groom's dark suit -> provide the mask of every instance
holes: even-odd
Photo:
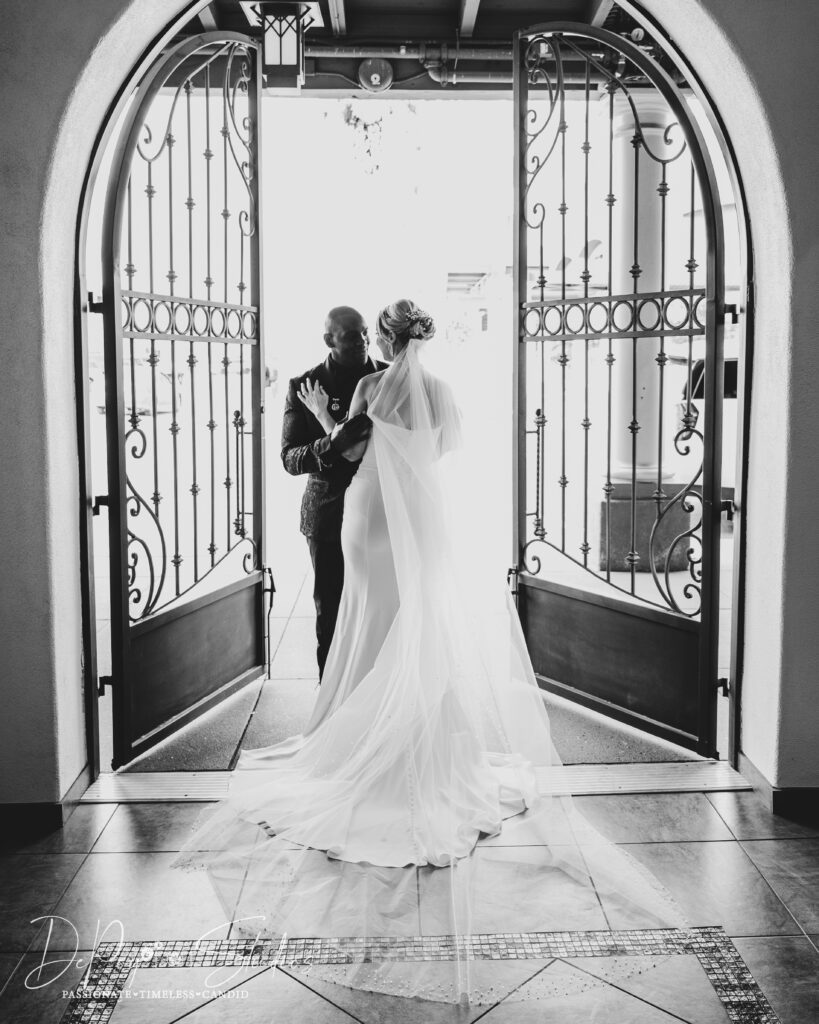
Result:
[[[280,456],[285,468],[292,475],[310,474],[302,501],[300,529],[307,539],[314,570],[314,599],[316,608],[317,658],[321,677],[334,630],[343,583],[343,560],[340,537],[345,493],[359,465],[336,451],[315,416],[303,405],[297,394],[305,379],[320,383],[328,395],[328,411],[335,422],[342,422],[347,416],[354,391],[360,379],[369,374],[386,368],[387,364],[368,358],[365,364],[352,367],[342,366],[329,355],[327,359],[300,376],[290,380],[285,405]]]

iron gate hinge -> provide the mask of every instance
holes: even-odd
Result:
[[[737,511],[737,507],[735,503],[732,499],[723,499],[721,502],[721,512],[726,515],[729,522],[733,521],[735,512]]]
[[[103,302],[101,297],[95,296],[92,292],[88,292],[88,301],[87,303],[89,312],[96,313],[103,313]]]
[[[99,495],[94,497],[92,508],[92,514],[95,516],[99,515],[101,507],[109,507],[109,495]]]
[[[507,585],[510,586],[511,592],[513,596],[517,594],[517,580],[520,570],[518,565],[512,565],[507,572]]]
[[[739,320],[739,309],[737,304],[724,304],[723,309],[724,317],[731,320],[729,321],[733,324],[737,324]]]
[[[716,679],[716,689],[721,691],[723,697],[727,697],[730,693],[730,688],[729,679],[724,677]]]
[[[105,687],[111,687],[113,691],[113,676],[101,676],[98,680],[98,696],[105,696]]]

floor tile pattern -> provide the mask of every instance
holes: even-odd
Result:
[[[737,1024],[779,1024],[779,1020],[730,938],[719,926],[687,929],[659,929],[581,932],[577,931],[485,934],[456,939],[450,935],[366,938],[307,938],[272,940],[186,940],[101,943],[97,949],[84,986],[76,990],[63,1018],[63,1024],[106,1024],[117,1007],[118,995],[135,966],[161,968],[288,966],[389,961],[412,962],[453,960],[458,954],[479,960],[695,955],[725,1009],[728,1020]]]

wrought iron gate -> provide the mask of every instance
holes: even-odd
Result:
[[[521,32],[515,38],[516,202],[516,585],[520,614],[536,671],[542,686],[708,755],[715,753],[719,569],[723,290],[722,224],[714,174],[696,121],[672,79],[642,49],[611,33],[581,25],[552,24]]]
[[[105,350],[115,767],[124,764],[264,670],[263,573],[262,346],[258,181],[258,48],[251,38],[223,31],[186,40],[161,57],[136,92],[114,159],[104,217],[103,241]]]

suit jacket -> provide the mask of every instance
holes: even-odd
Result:
[[[285,404],[281,445],[281,457],[285,469],[292,475],[309,474],[301,508],[300,530],[303,534],[318,539],[332,539],[340,536],[344,495],[358,466],[332,450],[330,440],[316,418],[298,399],[298,390],[305,379],[320,383],[329,396],[328,410],[335,422],[342,422],[348,414],[351,400],[358,381],[366,375],[386,368],[388,364],[369,358],[357,373],[340,367],[328,355],[327,359],[300,376],[290,379]]]

